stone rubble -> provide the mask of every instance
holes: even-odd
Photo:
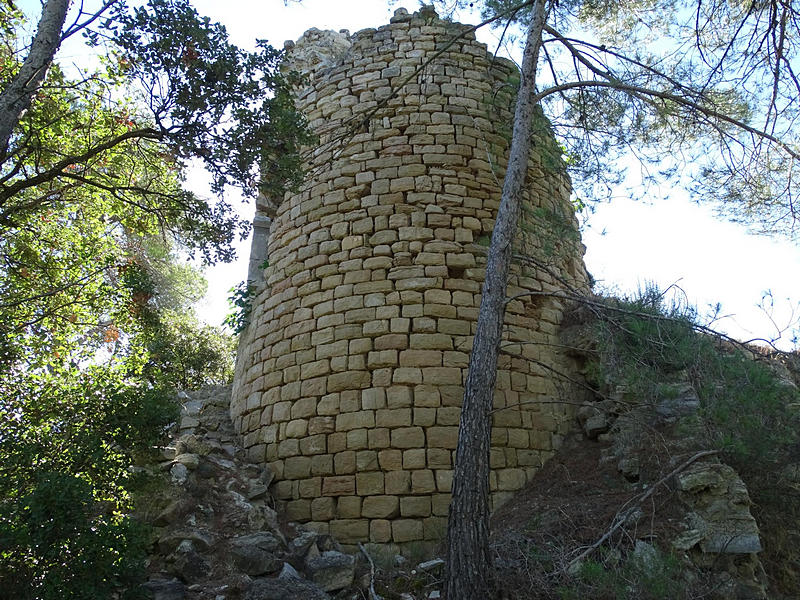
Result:
[[[340,592],[350,599],[360,585],[365,568],[356,556],[344,553],[336,540],[285,521],[274,509],[274,500],[268,490],[273,476],[264,466],[247,462],[229,418],[230,386],[217,386],[198,391],[178,394],[182,404],[180,424],[167,446],[161,449],[159,463],[148,467],[153,474],[162,474],[164,490],[151,501],[155,504],[139,516],[154,526],[153,548],[149,564],[150,579],[144,586],[155,600],[325,600]]]

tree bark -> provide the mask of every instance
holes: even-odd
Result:
[[[537,67],[542,32],[546,19],[545,0],[537,0],[532,9],[533,13],[524,50],[520,86],[518,93],[508,165],[504,181],[501,202],[491,238],[476,333],[474,338],[460,419],[459,434],[448,524],[446,569],[444,591],[446,600],[486,600],[493,595],[493,567],[488,545],[489,529],[489,460],[492,402],[496,380],[497,361],[504,317],[507,281],[516,229],[528,167]]]
[[[19,71],[10,83],[0,94],[0,163],[4,160],[8,153],[8,148],[13,130],[26,110],[30,107],[33,97],[38,90],[61,42],[61,31],[64,25],[70,0],[47,0],[42,9],[42,14],[29,52]]]

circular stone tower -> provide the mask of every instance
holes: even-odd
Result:
[[[353,34],[309,30],[296,44],[288,44],[290,65],[306,73],[310,84],[296,100],[319,138],[319,145],[308,150],[306,185],[272,205],[266,268],[260,272],[249,325],[240,343],[231,414],[251,459],[267,463],[275,473],[274,495],[283,502],[290,518],[336,536],[342,542],[402,543],[441,538],[446,524],[463,389],[480,300],[486,252],[499,202],[511,130],[517,69],[511,62],[493,57],[465,26],[444,21],[428,8],[412,15],[400,8],[389,25]],[[490,481],[494,507],[524,485],[557,447],[571,420],[569,405],[554,403],[563,384],[552,370],[570,373],[570,360],[558,353],[556,333],[563,307],[558,299],[542,295],[517,298],[507,304],[505,335],[494,399]],[[509,280],[509,297],[527,291],[588,288],[576,222],[569,202],[570,185],[543,119],[530,163],[518,254],[522,255]]]

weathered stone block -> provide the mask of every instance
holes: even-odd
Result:
[[[375,426],[375,415],[373,411],[362,411],[340,414],[336,416],[336,430],[345,432],[352,429],[363,428],[371,428]]]
[[[384,493],[384,474],[381,472],[364,472],[356,474],[356,485],[357,493],[361,496],[379,495]]]
[[[392,538],[394,542],[399,543],[414,541],[423,539],[424,535],[422,522],[415,519],[399,519],[392,521]]]
[[[311,472],[311,460],[309,457],[301,456],[291,456],[286,459],[284,463],[284,469],[283,476],[287,479],[300,479],[309,477]]]
[[[313,478],[302,480],[298,482],[298,493],[301,498],[316,498],[321,496],[321,477],[313,477]]]
[[[338,519],[330,522],[330,535],[334,537],[340,542],[344,544],[353,544],[368,539],[369,533],[369,520],[363,519]]]
[[[396,517],[401,513],[399,508],[400,504],[399,499],[395,496],[371,496],[364,499],[362,507],[362,516],[371,519],[391,519]]]
[[[398,409],[386,409],[376,411],[376,425],[379,427],[395,428],[404,427],[410,427],[412,424],[412,413],[410,408],[400,408]]]
[[[340,518],[350,519],[351,518],[358,518],[361,513],[362,498],[359,496],[343,496],[338,498],[337,503],[337,516]]]
[[[334,519],[336,515],[336,499],[329,497],[319,497],[311,500],[311,518],[315,521],[328,521]]]
[[[391,444],[393,448],[398,448],[402,449],[411,448],[422,448],[425,444],[425,433],[421,427],[406,427],[392,430],[391,435]]]
[[[369,541],[373,543],[387,543],[391,541],[392,534],[391,527],[391,521],[385,520],[372,520],[370,523]]]
[[[398,470],[396,471],[389,471],[384,474],[385,493],[391,495],[399,495],[411,493],[411,473],[407,471]]]
[[[343,496],[355,494],[355,476],[351,475],[345,476],[323,477],[322,494],[325,496]]]
[[[429,494],[436,491],[436,485],[433,471],[429,470],[416,470],[411,472],[411,494]]]
[[[513,469],[501,469],[496,472],[498,489],[505,491],[515,491],[522,488],[526,482],[525,472],[521,469],[511,468]]]
[[[427,517],[431,515],[431,498],[426,496],[412,497],[404,497],[400,499],[400,515],[403,517]]]
[[[431,367],[442,366],[443,354],[441,350],[419,350],[413,349],[400,352],[399,357],[399,365],[402,367]]]

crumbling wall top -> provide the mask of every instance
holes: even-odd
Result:
[[[331,30],[320,30],[315,27],[306,31],[296,42],[288,40],[283,45],[292,68],[296,70],[313,81],[317,72],[341,64],[352,45],[349,32],[346,28],[338,32]]]

